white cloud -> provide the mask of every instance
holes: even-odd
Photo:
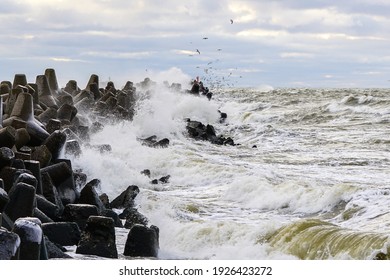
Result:
[[[281,59],[282,58],[312,58],[315,56],[311,53],[307,53],[293,52],[284,52],[280,54]]]
[[[3,0],[0,12],[1,67],[0,74],[7,75],[22,64],[22,60],[35,62],[28,66],[32,69],[52,62],[67,70],[79,65],[78,71],[92,71],[92,67],[100,67],[103,74],[110,76],[122,69],[131,67],[159,71],[176,67],[193,75],[204,69],[204,65],[218,59],[218,71],[224,73],[237,67],[243,77],[239,81],[251,83],[257,71],[261,71],[266,84],[289,83],[322,77],[328,73],[338,73],[334,69],[354,74],[358,68],[364,72],[377,72],[371,69],[379,69],[390,76],[390,70],[382,68],[389,62],[388,47],[390,36],[390,20],[386,11],[390,2],[386,0],[348,0],[336,2],[328,0],[315,1],[301,0],[278,1],[260,0],[190,1],[168,0],[161,3],[150,0],[85,0],[81,1],[63,0]],[[284,69],[296,69],[293,74]],[[380,75],[366,75],[374,79]],[[200,49],[201,56],[195,50]],[[370,63],[370,69],[364,68]],[[128,65],[128,59],[133,61]],[[345,74],[344,79],[350,78]],[[208,40],[201,39],[208,36]]]

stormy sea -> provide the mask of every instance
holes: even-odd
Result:
[[[215,90],[210,100],[203,96],[174,91],[161,87],[151,90],[137,90],[133,121],[107,122],[102,130],[91,137],[90,144],[109,144],[112,148],[111,153],[99,153],[87,146],[82,146],[82,155],[69,156],[75,168],[80,168],[91,178],[99,178],[102,182],[100,192],[114,198],[130,185],[138,185],[140,192],[135,200],[138,211],[149,219],[149,223],[159,228],[159,260],[179,259],[183,260],[244,259],[293,260],[299,259],[330,260],[364,260],[388,258],[390,253],[390,92],[386,89],[314,89],[274,88],[266,86],[257,88],[232,88]],[[216,134],[233,139],[235,145],[222,145],[189,137],[186,127],[188,119],[212,125]],[[158,139],[169,138],[169,146],[162,148],[150,147],[139,141],[152,135]],[[117,227],[117,243],[120,259],[127,259],[122,253],[128,230]],[[170,179],[153,185],[151,179],[165,177]],[[71,257],[83,259],[88,257],[73,253]],[[141,172],[146,169],[150,170],[150,177]],[[221,119],[221,112],[226,113],[226,118]]]

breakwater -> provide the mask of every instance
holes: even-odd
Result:
[[[34,83],[29,83],[25,74],[16,74],[13,81],[1,81],[0,93],[0,259],[36,259],[71,258],[66,252],[65,246],[77,246],[76,253],[97,256],[105,258],[119,258],[116,244],[115,227],[124,227],[129,229],[124,251],[119,253],[132,257],[157,257],[159,245],[159,228],[149,224],[148,218],[140,214],[134,206],[134,200],[140,190],[136,185],[127,186],[119,196],[110,198],[107,194],[99,192],[100,182],[99,178],[89,178],[82,170],[74,168],[67,155],[77,156],[82,152],[81,145],[88,145],[89,138],[103,128],[106,124],[126,120],[132,120],[134,113],[136,86],[129,80],[121,89],[117,89],[113,82],[108,82],[103,88],[99,87],[99,76],[92,74],[85,88],[80,88],[76,80],[71,80],[61,89],[58,84],[55,70],[50,68],[41,75],[37,75]],[[110,143],[88,147],[95,149],[97,153],[109,153],[111,149]],[[146,79],[138,85],[145,88],[154,83],[150,79]],[[170,143],[166,141],[155,144],[157,148]]]

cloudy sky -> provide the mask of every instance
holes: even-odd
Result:
[[[86,84],[91,74],[98,74],[101,81],[113,80],[117,85],[128,80],[136,82],[148,77],[176,82],[174,78],[201,76],[209,85],[220,83],[229,86],[253,86],[270,85],[274,87],[390,87],[390,0],[202,0],[194,1],[170,0],[2,0],[0,7],[0,80],[13,80],[14,74],[25,73],[29,82],[35,82],[36,76],[44,73],[46,68],[54,68],[61,87],[70,79],[77,80],[81,88]]]

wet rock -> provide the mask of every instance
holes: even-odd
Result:
[[[57,189],[54,185],[48,173],[43,173],[42,176],[42,184],[43,194],[46,199],[58,207],[58,215],[61,216],[63,212],[64,208],[60,195],[58,193]]]
[[[59,158],[66,141],[66,134],[60,130],[56,130],[51,134],[48,137],[43,143],[48,149],[50,152],[52,156],[52,161],[56,160]]]
[[[211,125],[209,124],[205,125],[200,122],[197,121],[187,120],[186,128],[188,133],[188,136],[197,140],[209,141],[214,144],[221,145],[236,145],[231,137],[226,138],[222,135],[218,136],[216,134],[215,128]]]
[[[138,186],[134,185],[131,185],[110,203],[111,208],[118,208],[118,209],[122,208],[133,207],[134,205],[134,200],[135,198],[138,194],[140,190],[139,190]]]
[[[122,212],[120,216],[123,220],[124,217],[126,219],[124,227],[129,229],[136,224],[147,225],[148,225],[148,221],[149,222],[146,216],[142,215],[137,209],[130,207],[128,207]]]
[[[71,163],[69,160],[61,159],[61,161],[48,166],[41,169],[41,174],[47,173],[50,177],[57,190],[62,202],[64,205],[68,204],[73,203],[78,199],[79,194],[75,186],[73,174],[73,171],[71,167]]]
[[[15,221],[13,232],[17,234],[20,238],[21,242],[20,247],[20,253],[19,258],[22,260],[39,260],[40,258],[42,238],[43,236],[42,230],[38,221],[32,221],[31,218],[20,218]]]
[[[99,212],[103,211],[105,208],[102,201],[101,201],[97,192],[96,189],[100,189],[101,181],[98,179],[93,179],[87,183],[81,191],[78,203],[85,204],[95,205],[98,208]]]
[[[63,246],[68,246],[77,245],[80,240],[81,233],[80,229],[77,224],[78,223],[72,222],[54,222],[52,223],[46,223],[42,225],[42,229],[45,236],[46,235],[50,241],[56,244]]]
[[[65,248],[62,249],[62,247],[56,244],[49,240],[47,236],[44,236],[44,238],[47,250],[49,260],[50,259],[69,259],[73,258],[71,257],[64,252]]]
[[[5,147],[1,147],[0,150],[0,171],[3,167],[8,166],[10,166],[12,162],[15,157],[15,155],[11,148]]]
[[[19,259],[19,250],[21,241],[19,236],[15,233],[2,228],[0,228],[0,260],[12,260]]]
[[[157,148],[165,148],[169,146],[169,142],[170,142],[168,138],[164,138],[160,140],[157,140],[157,136],[156,135],[152,135],[152,136],[145,138],[138,138],[138,140],[142,142],[142,144],[150,147]]]
[[[4,210],[4,211],[11,219],[11,220],[15,221],[19,218],[24,217],[28,217],[32,216],[35,203],[35,190],[34,186],[21,182],[19,182],[12,187],[8,194],[10,199]]]
[[[9,201],[9,198],[7,192],[1,188],[0,189],[0,212],[1,214],[4,210]]]
[[[159,229],[155,226],[148,227],[144,225],[135,224],[130,230],[128,234],[123,254],[126,256],[137,257],[152,257],[156,258],[158,256],[159,244]]]
[[[59,221],[61,217],[60,208],[54,203],[53,203],[45,198],[44,196],[40,195],[36,195],[37,207],[37,208],[50,218],[53,221]]]
[[[77,246],[76,253],[81,254],[96,255],[101,257],[112,258],[118,258],[118,253],[117,253],[115,232],[114,221],[112,218],[99,216],[90,216],[87,221],[87,223],[84,231],[82,232],[80,241]]]
[[[101,216],[112,218],[114,221],[115,228],[116,227],[123,228],[123,225],[121,220],[116,212],[111,209],[106,209],[101,212]]]
[[[0,144],[2,147],[6,147],[11,148],[15,145],[16,141],[16,130],[15,128],[11,126],[7,126],[7,127],[0,128]]]
[[[85,228],[86,224],[87,221],[90,216],[98,216],[99,212],[98,208],[94,205],[86,204],[67,204],[63,212],[62,219],[65,221],[72,222],[76,222],[80,229],[82,230]]]

